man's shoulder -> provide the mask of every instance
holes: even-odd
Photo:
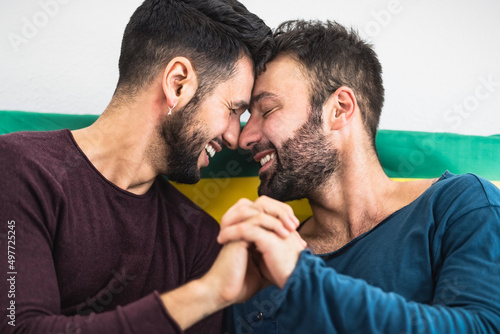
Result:
[[[2,135],[0,137],[0,154],[4,159],[17,160],[35,160],[40,156],[49,154],[52,152],[57,152],[67,134],[65,130],[60,130],[58,131],[36,132],[35,131],[27,132],[19,132]]]
[[[71,145],[71,140],[67,129],[58,131],[38,132],[19,132],[0,136],[0,163],[2,170],[0,177],[3,181],[12,183],[19,182],[33,184],[47,184],[53,181],[59,182],[68,162],[76,156],[77,152]]]
[[[479,210],[498,210],[500,207],[500,190],[493,184],[487,180],[475,174],[470,173],[466,174],[458,175],[446,171],[442,176],[433,186],[428,189],[424,195],[418,201],[425,206],[430,207],[433,217],[439,221],[454,221]]]
[[[456,175],[446,171],[436,184],[443,186],[441,190],[445,196],[461,198],[464,200],[476,202],[480,205],[500,205],[500,189],[488,180],[478,175],[471,173]]]

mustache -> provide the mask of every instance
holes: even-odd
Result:
[[[256,144],[252,147],[250,151],[253,157],[254,157],[260,152],[267,150],[275,150],[277,153],[277,150],[275,146],[272,143],[268,142],[266,143],[260,143]]]
[[[210,141],[212,141],[216,143],[222,148],[226,146],[221,138],[215,138]]]

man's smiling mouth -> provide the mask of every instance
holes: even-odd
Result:
[[[207,144],[205,147],[205,149],[210,158],[213,158],[216,153],[216,151],[211,144]]]
[[[261,167],[262,166],[263,166],[268,162],[271,160],[275,159],[275,153],[272,153],[265,156],[265,157],[260,160]]]

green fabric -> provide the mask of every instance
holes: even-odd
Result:
[[[380,130],[377,136],[376,143],[381,163],[387,175],[392,178],[427,178],[440,176],[445,170],[458,174],[472,172],[493,181],[500,181],[500,135],[486,137],[478,136],[469,136],[447,133],[433,133],[386,130]],[[44,131],[68,128],[72,130],[88,126],[97,119],[98,115],[83,115],[55,114],[9,111],[0,111],[0,134],[21,131]],[[203,170],[202,177],[207,178],[246,177],[257,176],[260,167],[252,158],[248,152],[242,150],[232,151],[225,149],[213,158],[209,167]]]
[[[0,135],[13,132],[24,131],[47,131],[68,128],[72,130],[89,126],[91,124],[97,119],[98,115],[84,115],[62,114],[40,113],[16,111],[0,111]]]
[[[475,173],[489,180],[500,181],[500,135],[488,136],[470,136],[447,133],[434,133],[401,131],[379,130],[376,142],[380,160],[388,177],[407,178],[428,178],[440,176],[445,169],[455,174]]]

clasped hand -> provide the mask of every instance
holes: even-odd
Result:
[[[241,199],[225,213],[221,221],[221,229],[218,239],[218,243],[225,244],[211,272],[217,272],[219,277],[225,277],[219,283],[224,286],[221,295],[223,299],[230,303],[245,301],[266,285],[270,283],[282,288],[295,268],[299,255],[306,245],[296,230],[300,223],[295,216],[291,207],[284,203],[262,196],[253,202],[247,199]]]

